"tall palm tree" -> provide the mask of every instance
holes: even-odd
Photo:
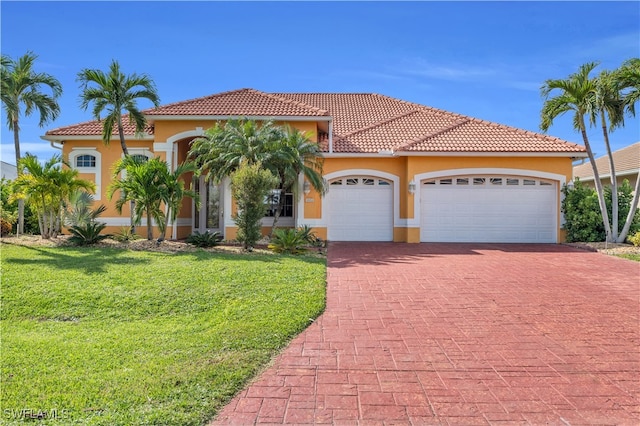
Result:
[[[618,223],[618,189],[615,165],[611,149],[609,137],[609,132],[624,123],[624,100],[621,98],[619,85],[616,79],[614,78],[615,74],[605,70],[600,73],[596,80],[593,102],[594,106],[589,115],[589,121],[592,126],[598,125],[598,118],[599,118],[610,168],[610,179],[612,202],[611,223],[612,237],[612,241],[617,241],[619,228]]]
[[[1,84],[0,97],[7,116],[7,126],[13,132],[14,140],[16,166],[20,163],[21,158],[19,133],[20,129],[20,118],[22,114],[22,106],[24,106],[24,116],[30,116],[36,109],[40,115],[39,126],[41,127],[58,117],[60,110],[57,99],[62,93],[62,87],[59,81],[49,74],[36,72],[33,68],[37,55],[30,51],[16,60],[2,54],[0,64]],[[24,233],[24,200],[20,199],[18,205],[18,218],[17,235]],[[44,93],[40,90],[44,85],[49,87],[51,94]],[[18,175],[22,174],[22,169],[18,167]]]
[[[93,104],[93,117],[100,122],[102,112],[107,111],[104,119],[102,135],[104,144],[108,145],[112,137],[114,126],[117,130],[122,151],[125,156],[129,154],[125,139],[123,123],[123,114],[128,114],[130,123],[134,123],[136,135],[141,135],[146,127],[147,122],[145,117],[138,108],[137,99],[146,99],[151,101],[156,108],[160,103],[155,84],[147,74],[133,74],[127,75],[123,74],[117,61],[112,59],[108,73],[95,69],[83,69],[78,73],[77,78],[81,86],[81,106],[85,111],[92,102]],[[131,214],[131,232],[135,234],[135,222],[134,217],[135,203],[133,199],[130,206]]]
[[[546,80],[541,89],[542,95],[545,99],[541,113],[541,129],[546,132],[557,117],[569,111],[573,111],[573,128],[580,131],[583,139],[594,174],[594,179],[607,240],[612,243],[612,233],[602,186],[592,150],[589,141],[586,129],[585,115],[591,116],[597,109],[595,100],[596,80],[589,77],[590,72],[599,64],[593,62],[581,65],[577,73],[572,74],[566,79],[552,79]],[[560,91],[556,96],[551,97],[551,92]]]
[[[111,61],[108,74],[96,69],[82,69],[76,77],[81,86],[81,107],[85,110],[93,103],[92,113],[95,119],[100,121],[102,113],[106,111],[104,119],[102,136],[105,144],[109,144],[114,128],[118,131],[122,152],[128,156],[128,150],[126,145],[123,124],[123,114],[129,114],[129,122],[135,124],[136,134],[142,134],[146,125],[146,119],[137,106],[137,99],[146,99],[150,101],[157,107],[160,103],[155,84],[147,74],[135,74],[126,75],[121,72],[119,63],[115,60]]]
[[[271,170],[279,179],[280,183],[279,188],[278,206],[275,210],[271,233],[275,230],[277,222],[284,207],[286,191],[291,188],[296,200],[300,194],[297,183],[300,175],[321,195],[325,193],[325,184],[322,176],[323,164],[323,156],[318,144],[311,140],[308,133],[303,133],[296,129],[287,126],[283,128],[279,139],[268,148],[272,154],[265,166]]]
[[[55,155],[45,163],[41,164],[36,157],[28,153],[19,161],[19,167],[29,172],[18,176],[14,182],[15,196],[26,200],[33,207],[37,214],[41,235],[44,239],[55,238],[59,229],[64,205],[72,193],[80,189],[90,191],[95,191],[95,184],[89,181],[78,178],[79,174],[78,170],[71,169],[62,159],[61,155]],[[62,165],[68,166],[63,168]]]
[[[628,114],[635,117],[635,105],[640,99],[640,58],[633,58],[624,62],[622,66],[614,72],[615,78],[623,97],[625,109]],[[640,178],[636,179],[635,191],[631,206],[623,227],[618,237],[618,242],[623,242],[627,235],[638,207],[640,196]]]

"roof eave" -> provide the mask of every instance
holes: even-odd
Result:
[[[48,135],[44,134],[46,135],[40,136],[41,139],[53,142],[61,142],[77,140],[95,140],[102,141],[103,139],[102,135]],[[133,140],[148,141],[154,141],[154,135],[145,134],[141,137],[137,137],[132,135],[125,135],[126,137],[133,136]],[[115,136],[110,139],[112,141],[119,141],[119,137]]]

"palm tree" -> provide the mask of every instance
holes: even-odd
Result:
[[[122,151],[125,156],[129,155],[125,139],[123,121],[123,114],[129,114],[129,122],[135,124],[136,135],[141,135],[146,127],[147,122],[145,117],[138,108],[136,103],[138,99],[149,99],[156,108],[160,102],[154,81],[147,74],[136,74],[126,75],[121,72],[119,64],[116,60],[112,60],[108,73],[94,69],[84,69],[79,72],[77,78],[81,85],[81,106],[85,111],[92,102],[93,104],[93,117],[100,122],[102,113],[106,110],[107,114],[104,118],[102,135],[104,144],[109,145],[114,127],[117,129]],[[135,233],[134,217],[135,201],[131,201],[131,232]]]
[[[625,109],[628,114],[635,117],[635,105],[640,99],[640,58],[633,58],[624,62],[621,68],[615,71],[614,74],[623,98]],[[618,242],[623,242],[628,233],[637,209],[640,197],[640,178],[636,179],[635,191],[631,206],[623,227],[618,237]]]
[[[120,190],[122,195],[116,202],[116,208],[121,214],[123,205],[128,201],[135,202],[133,212],[133,224],[140,225],[143,215],[146,215],[147,223],[147,240],[153,239],[152,218],[158,223],[164,222],[165,216],[161,208],[162,196],[162,190],[160,185],[162,174],[166,169],[166,162],[158,158],[145,161],[133,156],[126,156],[114,163],[113,179],[107,190],[107,195],[111,199],[116,191]],[[119,178],[119,174],[123,171],[127,171],[125,175]]]
[[[279,188],[278,206],[275,210],[271,233],[275,230],[280,214],[284,207],[286,190],[292,187],[295,200],[299,197],[300,192],[297,183],[301,174],[312,187],[322,195],[325,191],[325,184],[322,176],[323,158],[319,145],[311,140],[308,133],[303,133],[286,125],[282,130],[280,137],[269,149],[272,154],[266,166],[279,178]]]
[[[199,207],[200,200],[197,193],[192,190],[186,189],[184,180],[181,178],[188,173],[197,173],[197,168],[195,164],[191,162],[186,162],[181,164],[171,173],[167,164],[165,161],[165,167],[163,171],[160,184],[162,201],[165,203],[166,212],[164,216],[165,220],[160,225],[161,236],[160,241],[164,240],[169,221],[175,224],[176,220],[181,208],[183,199],[186,197],[192,198],[195,202],[197,207]]]
[[[233,119],[227,121],[224,125],[217,123],[211,128],[206,131],[205,135],[192,141],[189,156],[201,170],[207,170],[206,179],[218,182],[230,175],[245,161],[250,165],[260,162],[266,166],[271,155],[268,148],[281,137],[279,130],[270,120],[259,125],[255,120],[241,120]]]
[[[57,79],[46,73],[36,73],[33,68],[37,56],[31,51],[16,60],[2,54],[0,65],[1,83],[0,97],[7,116],[7,126],[13,132],[15,149],[16,166],[20,163],[21,158],[19,133],[20,129],[20,118],[22,111],[21,107],[24,106],[24,116],[30,116],[36,109],[40,114],[39,126],[41,127],[58,117],[60,110],[57,99],[62,93],[62,86]],[[17,235],[24,233],[24,200],[20,199],[18,203],[18,218]],[[48,86],[51,91],[51,95],[41,92],[41,86]],[[18,174],[22,174],[22,169],[18,166]]]
[[[596,80],[594,95],[594,107],[590,112],[589,117],[589,121],[592,126],[596,126],[599,118],[610,168],[610,175],[612,204],[611,221],[612,241],[617,241],[619,228],[618,223],[618,189],[615,166],[610,145],[609,136],[609,131],[621,126],[624,122],[624,102],[621,97],[618,83],[613,73],[605,70],[601,72]],[[607,123],[611,123],[609,127]]]
[[[585,115],[592,116],[597,110],[595,99],[596,87],[596,80],[589,77],[590,72],[599,64],[591,62],[582,65],[577,73],[572,74],[566,79],[552,79],[546,80],[541,89],[542,95],[545,99],[541,113],[541,129],[546,132],[553,123],[554,119],[567,112],[573,111],[573,128],[580,131],[594,172],[594,179],[607,240],[609,242],[613,242],[611,227],[609,221],[607,208],[605,202],[603,190],[592,149],[590,145],[586,130]],[[550,97],[552,91],[560,91],[558,95]]]
[[[93,104],[93,117],[100,122],[102,113],[106,110],[103,126],[103,142],[108,145],[110,141],[114,127],[117,129],[122,151],[127,156],[128,150],[126,145],[123,124],[123,114],[129,114],[129,122],[135,124],[136,134],[142,134],[146,125],[146,119],[137,107],[136,100],[141,99],[147,99],[157,107],[160,102],[153,80],[147,74],[136,74],[126,75],[121,72],[119,64],[116,60],[112,60],[108,73],[94,69],[83,69],[78,74],[77,79],[80,83],[82,92],[81,97],[81,106],[85,111],[92,102]]]
[[[28,153],[20,161],[18,166],[28,172],[18,176],[14,182],[14,195],[20,199],[25,199],[33,207],[37,214],[41,234],[44,239],[55,238],[59,229],[64,207],[71,194],[78,190],[94,191],[96,186],[92,182],[78,178],[79,171],[69,168],[68,164],[64,163],[60,155],[55,155],[42,166],[36,157]]]

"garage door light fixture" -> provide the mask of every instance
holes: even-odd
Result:
[[[408,190],[410,194],[414,194],[416,190],[416,182],[413,180],[411,180],[408,185]]]

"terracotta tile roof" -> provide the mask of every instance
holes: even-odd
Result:
[[[145,115],[152,120],[156,117],[167,116],[242,116],[332,118],[333,128],[333,151],[339,153],[377,153],[382,150],[392,150],[396,152],[544,152],[583,153],[584,147],[557,138],[485,121],[377,94],[355,93],[265,93],[250,89],[240,89],[144,110]],[[88,122],[49,131],[46,135],[99,135],[102,130],[98,122]],[[318,137],[323,150],[328,151],[329,135],[321,132]],[[133,135],[133,128],[128,128],[125,133]]]
[[[616,173],[622,175],[639,173],[640,169],[640,142],[635,143],[612,153]],[[573,175],[583,180],[593,180],[593,172],[590,162],[573,167]],[[611,171],[607,155],[595,159],[600,177],[610,177]]]
[[[102,135],[103,123],[102,121],[93,120],[73,125],[58,128],[47,131],[45,135],[56,136],[98,136]],[[128,115],[123,115],[122,117],[124,125],[123,126],[125,135],[135,135],[135,125],[129,123],[129,119]],[[149,125],[145,128],[144,132],[151,135],[154,133],[153,125]],[[113,134],[116,138],[118,134],[114,127]]]
[[[173,115],[220,116],[327,116],[328,112],[317,107],[287,98],[251,89],[240,89],[175,103],[144,111],[148,117]]]

